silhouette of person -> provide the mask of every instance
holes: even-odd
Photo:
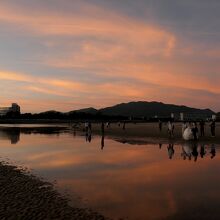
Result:
[[[200,133],[201,137],[204,137],[205,135],[205,123],[202,119],[200,122]]]
[[[200,149],[200,155],[202,159],[204,157],[206,153],[205,149],[205,145],[203,144],[201,144]]]
[[[159,149],[162,149],[162,143],[159,143]]]
[[[85,132],[88,132],[88,126],[89,126],[88,122],[85,122]]]
[[[170,139],[172,136],[172,123],[169,121],[168,120],[167,127],[168,132]]]
[[[198,146],[197,143],[194,143],[193,150],[192,149],[192,154],[194,158],[195,163],[196,162],[198,157],[198,149],[197,151]]]
[[[167,127],[168,125],[168,130],[169,138],[173,137],[174,129],[174,124],[173,126],[172,122],[168,121]]]
[[[104,148],[104,133],[101,138],[101,150],[105,149]]]
[[[211,158],[212,159],[216,156],[216,152],[215,145],[213,143],[211,146],[211,152],[210,150]]]
[[[92,125],[90,121],[88,124],[88,129],[91,133],[92,129]]]
[[[215,121],[213,120],[210,125],[211,129],[211,133],[212,137],[215,137],[215,130],[216,124],[215,126]]]
[[[89,137],[88,131],[87,130],[85,134],[86,142],[88,141],[88,137]]]
[[[102,135],[104,135],[105,127],[104,122],[102,122],[101,125],[101,131]]]
[[[88,142],[91,142],[92,137],[91,132],[89,129],[88,134],[88,138],[87,136]]]
[[[162,129],[162,122],[163,121],[159,120],[159,130],[161,133]]]
[[[198,140],[198,130],[197,123],[195,122],[193,127],[192,130],[194,140]]]
[[[123,130],[125,130],[125,121],[123,124]]]
[[[170,143],[167,148],[168,149],[168,153],[169,159],[172,159],[174,155],[175,151],[174,150],[174,145],[171,143]]]

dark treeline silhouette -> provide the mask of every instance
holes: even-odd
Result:
[[[148,121],[157,122],[159,118],[148,117],[150,118],[142,117],[136,117],[128,116],[130,117],[118,115],[111,115],[113,116],[103,114],[100,112],[94,113],[90,113],[74,111],[73,112],[65,113],[54,111],[46,111],[48,112],[36,113],[32,114],[32,113],[17,114],[17,115],[8,114],[4,116],[0,116],[1,123],[5,121],[4,120],[16,119],[21,120],[39,120],[37,119],[46,120],[78,120],[83,121],[88,120],[103,121],[127,121],[125,120],[131,121],[129,120],[136,121]],[[161,118],[161,120],[166,121],[171,120],[171,118],[167,117],[169,118]]]
[[[33,113],[15,114],[17,115],[9,113],[3,116],[0,116],[0,119],[4,120],[5,119],[62,119],[66,120],[73,119],[79,119],[85,120],[92,119],[96,120],[97,119],[127,119],[127,117],[119,116],[106,116],[99,113],[95,114],[80,112],[75,112],[65,113],[54,111],[46,111],[48,112],[37,113],[31,114]]]
[[[22,115],[12,113],[8,113],[7,115],[0,117],[3,119],[19,118],[20,119],[62,119],[67,120],[71,119],[82,120],[128,120],[132,119],[135,120],[158,121],[159,119],[169,121],[171,116],[171,112],[175,117],[175,120],[179,120],[176,118],[180,118],[180,113],[184,113],[184,121],[187,118],[192,117],[196,120],[202,117],[209,118],[216,113],[209,109],[198,109],[185,106],[181,106],[169,104],[165,104],[160,102],[146,102],[140,101],[136,102],[123,103],[113,106],[100,109],[90,108],[81,109],[68,112],[65,113],[56,111],[48,111],[40,113],[34,114],[30,113],[20,114]],[[219,112],[216,118],[219,118],[220,114]]]

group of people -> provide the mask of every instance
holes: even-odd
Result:
[[[184,122],[182,126],[182,135],[184,140],[198,140],[199,136],[199,129],[197,123],[198,122],[192,122],[194,123],[188,122],[189,123]],[[205,125],[206,125],[204,121],[202,119],[199,123],[200,131],[200,137],[204,137],[205,135]],[[214,137],[215,137],[215,131],[216,125],[214,120],[210,122],[211,136]]]
[[[206,136],[205,135],[205,128],[206,124],[205,121],[201,120],[199,123],[199,129],[198,127],[198,123],[196,122],[184,122],[182,125],[182,136],[184,140],[198,140],[199,136],[202,137]],[[173,138],[174,137],[174,133],[175,127],[173,122],[168,120],[167,127],[169,138]],[[213,137],[215,137],[216,124],[215,120],[212,120],[210,124],[210,129],[212,138]],[[162,129],[163,123],[159,119],[159,130],[161,133]]]

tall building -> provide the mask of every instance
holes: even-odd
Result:
[[[16,103],[12,103],[11,107],[0,107],[0,116],[4,116],[10,113],[13,115],[13,114],[15,115],[20,114],[20,106]]]

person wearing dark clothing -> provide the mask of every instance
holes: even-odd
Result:
[[[162,121],[159,120],[159,130],[161,133],[162,129]]]
[[[104,128],[105,126],[103,121],[101,124],[101,132],[103,136],[104,134]]]
[[[196,123],[194,123],[194,128],[193,126],[192,131],[194,139],[194,140],[198,140],[198,135],[197,137],[198,132],[198,128]]]
[[[202,119],[202,121],[200,121],[200,133],[201,137],[204,137],[205,135],[205,123]]]
[[[91,133],[92,129],[92,126],[90,121],[88,124],[88,129]]]
[[[211,128],[211,133],[212,137],[215,137],[215,130],[216,124],[215,126],[215,121],[213,120],[210,126]]]
[[[125,121],[123,124],[123,130],[125,130]]]

